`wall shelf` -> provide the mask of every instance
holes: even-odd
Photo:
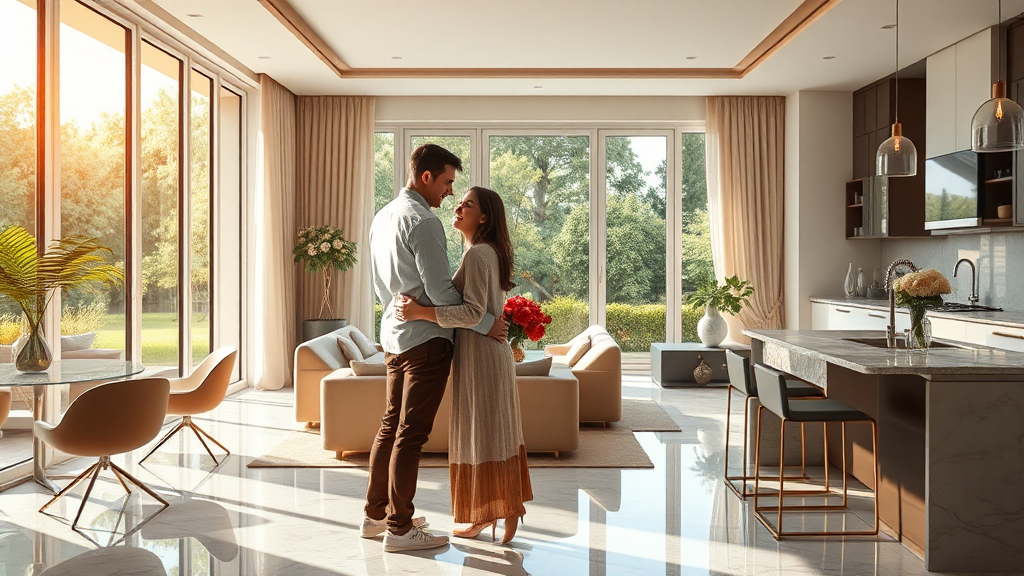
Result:
[[[990,179],[984,181],[985,184],[990,184],[1004,182],[1013,182],[1013,176],[1007,176],[1003,177]]]

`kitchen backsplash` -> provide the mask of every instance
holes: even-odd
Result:
[[[941,272],[950,280],[954,293],[948,300],[966,303],[971,290],[970,269],[966,264],[961,265],[957,279],[953,277],[954,264],[961,258],[970,258],[978,266],[979,278],[978,294],[982,305],[997,306],[1009,310],[1024,311],[1024,233],[956,235],[932,239],[894,239],[881,241],[882,274],[890,262],[899,258],[909,258],[920,268],[933,268]],[[854,263],[855,268],[863,264]]]

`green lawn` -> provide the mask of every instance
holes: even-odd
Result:
[[[142,362],[148,366],[176,366],[178,355],[178,325],[176,313],[142,313]],[[97,336],[93,344],[93,348],[125,348],[125,323],[124,314],[107,314],[105,323],[97,331]],[[204,314],[193,314],[192,335],[193,361],[197,363],[209,354],[209,320]]]

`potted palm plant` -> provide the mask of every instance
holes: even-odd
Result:
[[[330,332],[347,325],[347,320],[334,318],[334,311],[330,299],[330,290],[334,271],[344,272],[350,269],[357,262],[356,253],[356,243],[346,239],[342,229],[327,225],[316,227],[309,227],[299,231],[293,252],[294,262],[303,262],[308,273],[321,274],[323,290],[320,309],[317,319],[305,319],[303,325],[303,339],[307,340]],[[325,309],[330,316],[324,318]]]
[[[688,299],[688,304],[693,307],[700,306],[705,306],[705,314],[698,323],[697,330],[700,339],[704,346],[711,348],[719,346],[728,336],[728,325],[720,313],[724,312],[733,315],[739,313],[743,306],[749,304],[749,297],[754,293],[754,289],[747,280],[742,281],[735,275],[725,279],[725,285],[719,284],[716,278],[709,276],[705,277]]]
[[[56,290],[70,290],[91,282],[103,282],[115,284],[124,280],[123,272],[99,254],[105,252],[112,254],[111,250],[99,244],[96,238],[72,236],[51,243],[43,255],[39,256],[35,238],[20,226],[11,226],[0,232],[0,294],[10,297],[22,310],[27,326],[28,333],[23,340],[24,344],[15,354],[15,367],[21,372],[39,372],[48,369],[53,358],[42,331],[41,321]]]

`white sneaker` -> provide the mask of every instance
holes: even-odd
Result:
[[[389,531],[385,533],[383,544],[383,550],[386,552],[393,552],[428,549],[444,546],[449,542],[448,536],[434,536],[428,532],[419,527],[414,526],[405,535],[395,535]]]
[[[361,538],[373,538],[384,533],[387,529],[387,518],[379,520],[375,520],[365,516],[361,525]],[[414,517],[412,521],[414,527],[425,528],[430,525],[426,522],[426,517]]]

